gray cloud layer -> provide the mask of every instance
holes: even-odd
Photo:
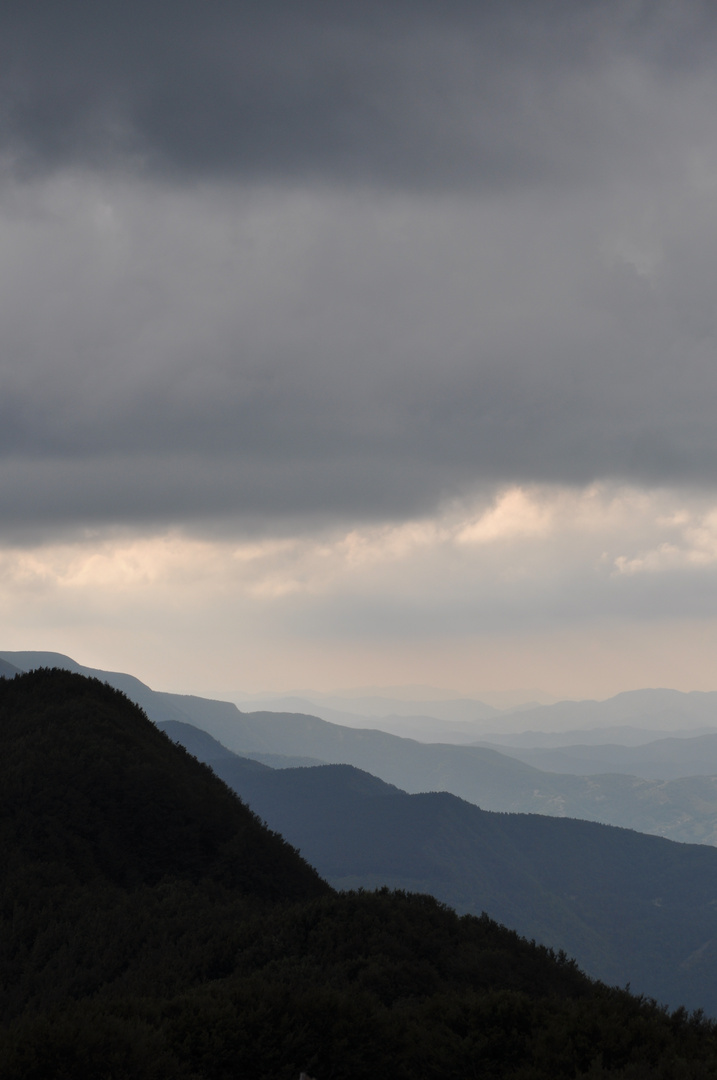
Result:
[[[411,516],[482,485],[536,480],[580,485],[604,477],[642,483],[713,485],[717,470],[714,278],[717,88],[713,8],[697,3],[505,3],[219,4],[5,4],[0,12],[2,144],[7,165],[0,203],[0,513],[7,526],[140,521]]]
[[[571,0],[490,2],[391,0],[336,3],[287,0],[227,3],[216,0],[179,4],[158,0],[97,4],[75,0],[61,4],[41,2],[3,4],[0,26],[4,142],[24,167],[40,169],[77,162],[115,166],[127,155],[138,165],[180,178],[206,176],[391,183],[404,187],[488,187],[546,179],[552,182],[600,169],[605,152],[628,152],[639,128],[652,121],[644,103],[627,101],[615,77],[617,64],[627,57],[672,79],[713,63],[715,10],[707,3]]]

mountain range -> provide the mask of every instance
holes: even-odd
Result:
[[[658,1076],[709,1080],[717,1070],[717,1032],[713,1024],[680,1008],[672,1014],[647,1000],[589,980],[566,955],[529,942],[486,917],[459,916],[429,896],[389,891],[336,893],[280,836],[268,830],[213,772],[160,732],[123,694],[103,683],[64,671],[42,669],[0,683],[0,1080],[65,1080],[69,1077],[111,1077],[115,1080],[234,1080],[296,1080],[301,1073],[323,1080],[366,1080],[378,1076],[427,1080],[488,1076],[497,1080],[643,1080]],[[665,850],[679,849],[699,891],[696,859],[707,863],[714,851],[641,838]],[[257,775],[271,772],[255,762],[245,767]],[[386,791],[375,796],[380,804],[395,797]]]
[[[687,748],[699,739],[698,752],[709,775],[691,775],[668,779],[650,779],[612,770],[599,774],[579,775],[546,771],[511,757],[522,748],[428,744],[372,729],[354,729],[305,714],[263,712],[241,713],[233,703],[155,691],[131,675],[85,668],[61,654],[2,652],[0,658],[21,669],[51,664],[100,678],[126,693],[156,722],[177,721],[191,724],[208,732],[229,749],[272,765],[350,764],[410,793],[446,791],[488,810],[580,818],[625,827],[690,843],[717,844],[717,761],[714,773],[709,767],[717,736],[701,736],[679,740]],[[647,691],[618,696],[622,700],[603,703],[611,720],[620,715],[644,716],[647,701],[660,702],[662,692]],[[710,695],[680,695],[670,691],[670,699],[693,701],[702,718]],[[596,702],[587,702],[585,714],[593,723]],[[646,743],[642,754],[652,752]]]
[[[628,746],[608,742],[596,745],[572,743],[557,747],[503,747],[494,743],[483,743],[517,760],[545,771],[581,775],[598,775],[608,773],[619,773],[647,779],[675,780],[680,778],[717,775],[717,732],[687,737],[658,738],[640,746]]]
[[[679,844],[628,830],[571,819],[487,812],[444,791],[410,795],[351,766],[337,765],[277,770],[236,755],[196,728],[170,721],[161,727],[217,773],[269,826],[282,834],[336,888],[375,888],[381,885],[432,894],[462,913],[487,914],[524,935],[568,952],[588,973],[611,984],[626,985],[672,1005],[683,1003],[717,1015],[717,850],[704,846]]]
[[[515,737],[524,745],[532,745],[521,740],[533,733],[551,733],[559,738],[558,746],[568,742],[601,742],[610,740],[610,728],[615,735],[624,728],[645,739],[717,731],[717,692],[683,692],[667,689],[646,689],[622,692],[604,701],[560,701],[549,704],[525,703],[518,707],[500,709],[476,699],[403,699],[377,696],[277,695],[228,695],[244,711],[307,712],[330,722],[355,727],[376,727],[394,734],[430,741],[463,743],[480,740],[510,744]],[[590,739],[575,738],[580,732],[590,732]]]

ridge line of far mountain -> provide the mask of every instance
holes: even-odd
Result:
[[[262,711],[303,713],[348,726],[387,730],[384,720],[409,724],[415,721],[431,721],[440,736],[430,741],[453,742],[447,735],[462,730],[461,742],[469,738],[469,729],[476,727],[476,709],[487,718],[501,718],[501,731],[481,730],[481,741],[506,748],[513,745],[524,747],[557,746],[612,741],[620,745],[631,745],[667,737],[690,737],[717,731],[717,691],[678,691],[670,689],[641,689],[621,692],[605,700],[568,700],[499,710],[476,699],[459,699],[415,702],[381,699],[382,703],[395,709],[389,716],[376,708],[360,714],[325,706],[321,701],[294,696],[258,695],[214,695],[204,700],[232,702],[243,712]],[[43,666],[57,667],[126,685],[136,693],[158,694],[135,677],[125,673],[88,667],[61,653],[42,651],[0,651],[0,676]],[[547,721],[558,715],[573,715],[577,710],[589,721],[593,714],[609,714],[610,723],[550,730],[545,725],[526,730],[524,724],[542,718]],[[689,729],[618,722],[629,719],[661,718],[666,722],[677,715],[693,724]],[[523,731],[506,731],[505,720],[520,714]],[[461,718],[436,715],[444,706],[459,707]],[[435,712],[413,712],[414,706],[429,707]],[[379,698],[361,699],[356,702],[378,703]],[[393,733],[410,738],[407,730]],[[465,716],[470,716],[475,723],[468,723]],[[249,704],[255,705],[253,709],[241,708]]]
[[[445,790],[489,810],[536,813],[590,820],[631,828],[688,842],[717,843],[717,775],[683,778],[671,781],[651,780],[615,773],[586,776],[546,772],[510,757],[506,749],[420,743],[376,730],[354,729],[333,724],[311,715],[264,712],[242,714],[233,703],[154,691],[133,676],[85,668],[60,654],[4,652],[0,656],[19,667],[23,663],[54,664],[102,679],[123,691],[156,721],[180,720],[206,730],[233,751],[252,757],[272,756],[271,764],[282,765],[277,755],[290,758],[289,764],[313,762],[349,763],[411,793]]]
[[[707,846],[685,845],[602,824],[534,815],[492,813],[447,793],[409,794],[349,765],[275,770],[232,753],[210,736],[189,725],[170,722],[160,727],[212,768],[271,828],[279,831],[335,888],[376,888],[381,886],[429,893],[461,913],[483,912],[527,937],[566,951],[591,975],[611,984],[626,985],[667,1003],[683,1003],[717,1014],[717,940],[717,851]]]

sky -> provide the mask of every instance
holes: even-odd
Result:
[[[717,29],[717,8],[697,0],[492,0],[291,1],[8,1],[0,7],[0,643],[3,649],[54,649],[90,666],[130,671],[157,688],[201,692],[425,685],[464,695],[538,687],[557,697],[601,697],[644,685],[717,690]]]

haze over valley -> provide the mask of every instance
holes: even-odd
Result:
[[[179,722],[204,729],[230,750],[275,767],[326,764],[350,764],[408,792],[447,791],[487,810],[577,818],[625,827],[689,843],[717,844],[717,733],[702,733],[716,695],[655,691],[633,692],[605,702],[563,703],[520,714],[581,718],[588,724],[603,716],[606,727],[587,729],[594,739],[601,730],[607,741],[590,745],[572,744],[579,733],[568,729],[563,746],[535,747],[421,741],[382,730],[375,716],[370,727],[334,723],[306,713],[238,710],[234,703],[153,690],[131,675],[88,668],[61,654],[0,652],[0,660],[15,667],[59,666],[107,681],[139,704],[156,723]],[[700,722],[700,728],[681,727],[679,738],[653,738],[635,747],[632,723],[624,728],[627,745],[620,745],[615,719],[620,716],[650,724]],[[522,739],[539,743],[538,734],[527,732]]]

